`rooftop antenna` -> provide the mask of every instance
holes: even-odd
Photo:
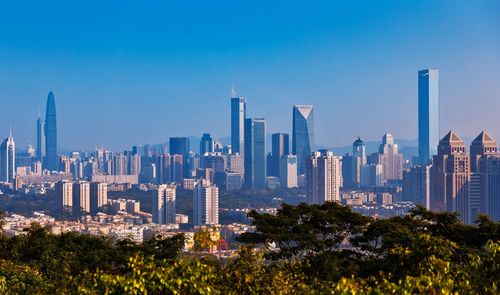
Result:
[[[12,137],[12,128],[13,127],[9,126],[9,137]]]

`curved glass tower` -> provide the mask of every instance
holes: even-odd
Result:
[[[45,168],[51,171],[58,170],[57,147],[57,127],[56,114],[55,99],[53,94],[51,90],[48,95],[46,108],[45,131],[45,155],[44,164]]]
[[[309,105],[293,105],[293,126],[292,153],[297,156],[298,167],[298,174],[304,174],[306,169],[306,161],[312,154],[315,149],[314,140],[314,125],[313,106]]]

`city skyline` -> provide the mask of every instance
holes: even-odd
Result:
[[[8,126],[12,126],[19,148],[37,140],[33,124],[39,109],[43,109],[46,93],[52,89],[57,97],[58,114],[60,147],[71,149],[93,149],[96,145],[121,150],[134,144],[163,142],[173,136],[199,136],[208,131],[216,138],[230,135],[227,100],[233,83],[238,94],[247,98],[249,117],[258,116],[268,118],[269,133],[282,132],[291,133],[290,106],[296,104],[310,104],[316,107],[316,144],[323,146],[346,146],[358,134],[366,140],[376,139],[390,131],[395,137],[412,140],[417,138],[417,115],[412,112],[416,107],[417,87],[414,79],[416,70],[437,67],[440,71],[440,103],[447,108],[441,114],[441,130],[454,129],[465,137],[473,137],[478,130],[487,129],[494,137],[500,137],[500,130],[496,127],[494,110],[498,103],[500,71],[500,39],[498,35],[500,3],[493,1],[466,3],[420,1],[416,3],[391,4],[390,14],[384,11],[384,4],[365,4],[360,10],[352,4],[326,3],[280,6],[281,15],[272,4],[261,11],[252,6],[236,7],[220,3],[202,4],[193,10],[175,6],[142,7],[137,10],[142,20],[136,19],[129,4],[125,3],[119,14],[107,13],[116,9],[113,5],[103,7],[103,11],[90,14],[90,6],[77,9],[67,6],[35,5],[21,8],[16,3],[3,3],[0,12],[0,58],[3,62],[0,97],[5,106],[15,111],[0,118],[0,125],[6,138]],[[280,24],[285,18],[304,13],[314,18],[296,18],[286,27]],[[242,20],[226,30],[227,16],[238,17]],[[209,130],[203,128],[209,114],[214,119]],[[88,15],[94,15],[96,24],[81,21]],[[50,20],[40,19],[46,9],[52,11]],[[206,26],[208,10],[216,21]],[[475,118],[466,125],[461,118],[465,116]],[[370,121],[372,113],[384,114]],[[352,121],[353,114],[366,119]],[[167,17],[173,12],[179,12],[179,16]],[[67,28],[56,25],[63,21]],[[188,113],[192,118],[185,120]]]

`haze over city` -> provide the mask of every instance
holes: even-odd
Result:
[[[358,134],[367,140],[378,140],[389,130],[395,137],[412,140],[417,138],[417,71],[424,68],[438,68],[440,72],[440,137],[452,128],[464,137],[474,137],[483,129],[500,139],[500,129],[495,121],[500,101],[500,3],[496,1],[470,1],[339,2],[325,1],[306,4],[298,1],[275,3],[256,1],[244,4],[227,1],[200,2],[189,6],[176,2],[167,4],[160,2],[139,6],[130,2],[105,3],[90,1],[78,5],[61,1],[25,4],[3,1],[0,5],[0,100],[5,111],[0,118],[0,132],[5,138],[11,125],[19,148],[36,140],[35,124],[39,109],[43,115],[48,91],[53,91],[57,102],[59,146],[71,149],[93,149],[96,145],[118,150],[137,144],[166,142],[170,136],[198,136],[209,131],[215,138],[230,136],[229,100],[233,83],[238,94],[247,98],[249,116],[267,118],[267,133],[290,132],[292,104],[310,104],[315,106],[316,143],[321,146],[349,146]]]

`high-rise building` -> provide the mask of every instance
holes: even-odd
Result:
[[[156,177],[158,184],[166,184],[171,182],[172,181],[171,174],[171,162],[172,160],[170,154],[162,154],[158,156],[157,155],[155,167],[156,169]]]
[[[170,181],[173,182],[182,183],[182,181],[184,177],[184,166],[185,168],[184,161],[184,156],[180,154],[174,154],[170,156],[171,158],[171,170],[170,174],[171,178]]]
[[[433,157],[433,165],[431,171],[431,210],[441,212],[445,211],[450,212],[457,212],[461,221],[465,223],[470,223],[470,207],[469,198],[470,176],[470,157],[466,153],[465,143],[455,132],[451,131],[439,142],[438,149],[438,154]]]
[[[470,221],[472,222],[476,220],[479,214],[487,214],[495,221],[500,221],[500,154],[495,140],[487,132],[483,131],[472,141],[470,148],[471,168],[470,197]]]
[[[352,167],[351,172],[352,174],[350,178],[352,182],[352,187],[359,187],[363,181],[361,179],[362,175],[361,171],[363,166],[366,165],[367,161],[365,143],[362,139],[358,136],[356,140],[353,143],[353,150],[351,163]]]
[[[233,97],[231,99],[231,139],[232,153],[239,153],[242,157],[244,156],[245,128],[244,126],[246,117],[246,99],[243,97],[235,97],[235,93],[233,93]]]
[[[126,155],[121,154],[115,154],[113,158],[113,174],[116,175],[127,175],[127,166],[128,168],[127,160],[128,160]]]
[[[215,225],[219,224],[219,190],[217,186],[213,185],[208,181],[204,180],[199,180],[193,191],[193,223],[195,226],[208,225]]]
[[[169,151],[171,155],[178,154],[178,155],[182,155],[186,157],[189,153],[190,147],[189,138],[185,137],[171,137],[169,140]]]
[[[242,176],[244,173],[244,164],[243,157],[238,153],[234,154],[231,154],[227,155],[227,170],[230,172],[240,173]]]
[[[155,192],[153,199],[153,222],[159,224],[175,224],[176,210],[176,185],[169,185],[163,184],[158,186],[158,188]]]
[[[272,153],[270,157],[267,172],[267,176],[273,176],[280,177],[280,167],[281,167],[280,163],[283,156],[287,156],[289,153],[289,135],[285,133],[276,133],[272,135]]]
[[[419,165],[408,169],[403,172],[402,200],[405,201],[413,202],[422,206],[429,210],[430,210],[430,197],[431,193],[430,178],[430,171],[432,166],[430,163],[425,165]]]
[[[420,164],[426,164],[437,152],[437,148],[439,141],[439,73],[437,69],[426,69],[418,71],[418,124],[419,158]]]
[[[307,162],[306,171],[307,201],[311,204],[322,204],[327,201],[334,202],[340,202],[340,186],[342,182],[342,170],[340,157],[334,156],[332,152],[326,151],[321,151],[319,152],[314,152]]]
[[[91,184],[90,182],[90,211],[92,215],[94,215],[104,208],[107,205],[108,201],[107,187],[107,183],[92,182]]]
[[[212,153],[214,150],[214,143],[212,138],[209,133],[204,133],[200,141],[200,155],[204,155],[206,153]]]
[[[72,202],[73,212],[78,213],[82,212],[89,213],[90,213],[90,183],[85,181],[77,181],[73,183],[73,200]]]
[[[389,181],[402,179],[403,159],[403,155],[398,152],[398,145],[394,143],[394,139],[391,133],[386,133],[383,137],[382,143],[379,148],[379,152],[377,155],[377,163],[382,166],[382,181],[384,185]]]
[[[73,207],[73,183],[69,181],[61,181],[56,183],[55,188],[56,193],[55,204],[56,209],[59,210],[68,209]]]
[[[280,162],[280,183],[281,187],[286,188],[293,188],[298,187],[297,176],[297,155],[288,154],[290,155],[285,155],[281,157]]]
[[[312,105],[293,105],[292,148],[292,154],[297,155],[298,165],[298,174],[305,174],[306,163],[311,155],[314,150],[315,152],[314,130],[314,113]]]
[[[45,124],[41,117],[39,116],[37,120],[37,142],[36,155],[39,161],[43,162],[44,161],[45,153]]]
[[[8,137],[4,140],[0,146],[0,181],[7,182],[13,182],[15,177],[16,167],[16,162],[15,155],[16,157],[15,148],[15,144],[11,131]]]
[[[52,171],[57,170],[58,166],[57,140],[57,127],[56,112],[55,99],[51,90],[48,95],[46,109],[45,130],[45,169]]]
[[[360,171],[361,173],[361,179],[360,177],[361,182],[360,185],[364,187],[379,187],[383,186],[383,170],[382,165],[378,164],[368,164],[362,166]]]
[[[244,165],[244,184],[246,188],[265,189],[266,187],[266,175],[265,132],[266,132],[265,119],[261,118],[249,118],[245,120],[245,142]]]
[[[135,155],[128,155],[128,161],[127,159],[128,169],[128,174],[131,175],[140,175],[141,173],[141,157],[137,154],[133,154]]]

